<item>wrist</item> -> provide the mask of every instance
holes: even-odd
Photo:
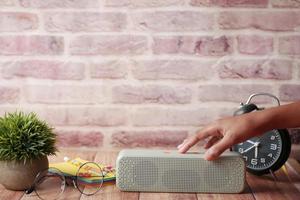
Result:
[[[253,112],[246,114],[245,115],[247,122],[248,125],[247,128],[251,133],[248,133],[254,136],[256,136],[260,135],[265,132],[272,129],[270,126],[270,120],[269,116],[265,115],[266,114],[262,111],[255,111],[257,112]]]

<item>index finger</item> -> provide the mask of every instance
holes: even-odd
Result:
[[[178,151],[181,153],[185,153],[186,152],[193,146],[201,140],[202,140],[210,136],[215,135],[216,130],[215,129],[214,127],[211,127],[203,129],[195,135],[188,139],[185,143],[181,145]]]

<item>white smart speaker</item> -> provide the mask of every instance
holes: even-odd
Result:
[[[157,192],[173,192],[196,193],[239,193],[243,191],[245,184],[245,164],[240,155],[234,152],[225,152],[218,160],[212,161],[205,161],[203,153],[191,153],[181,154],[176,151],[152,150],[122,150],[118,156],[116,166],[116,183],[118,188],[123,191]]]

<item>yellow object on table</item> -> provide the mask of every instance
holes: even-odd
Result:
[[[83,164],[90,162],[91,161],[84,160],[78,157],[77,158],[69,160],[70,159],[65,159],[65,162],[55,163],[50,163],[49,165],[50,171],[51,173],[51,168],[55,168],[59,170],[66,176],[73,176],[75,177],[77,175],[78,171]],[[97,163],[101,169],[103,173],[104,178],[103,181],[112,181],[116,179],[116,173],[115,168],[114,168],[111,166],[106,166],[102,164]],[[81,173],[89,173],[90,170],[88,169],[83,169],[85,168],[81,169]]]

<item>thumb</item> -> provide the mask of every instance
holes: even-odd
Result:
[[[221,140],[208,149],[205,154],[205,159],[208,160],[216,160],[224,151],[232,146],[233,142],[229,137],[224,136]]]

